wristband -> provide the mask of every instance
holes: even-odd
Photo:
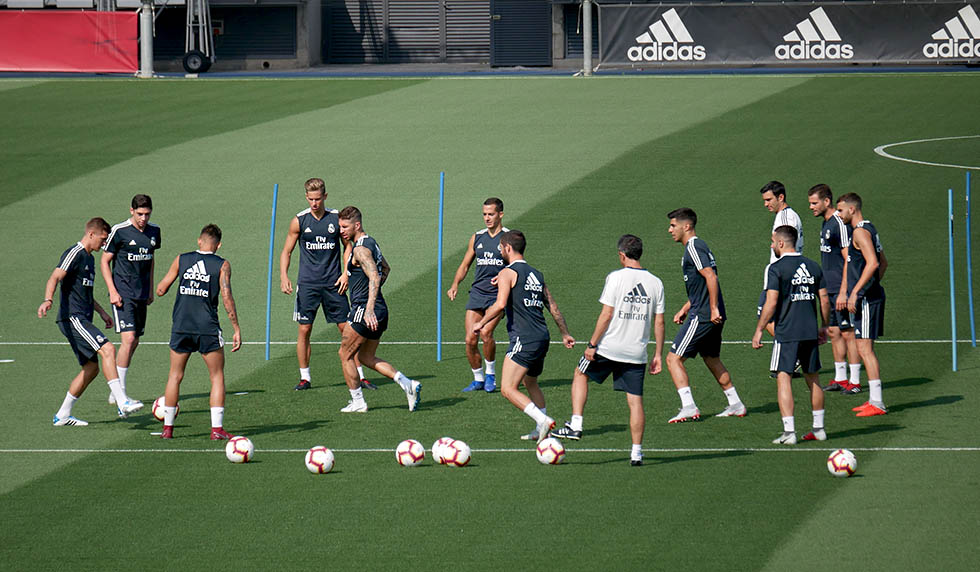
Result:
[[[52,302],[53,304],[53,299],[44,299],[43,302]]]
[[[587,344],[587,348],[590,349],[597,349],[597,345],[595,345],[590,342]]]

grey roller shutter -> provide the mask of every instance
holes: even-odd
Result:
[[[392,62],[440,61],[441,57],[440,38],[440,16],[442,0],[388,0],[388,25],[387,30],[388,60]]]
[[[322,4],[324,25],[324,53],[328,62],[337,63],[375,63],[385,61],[385,0],[327,0]]]
[[[490,0],[445,0],[446,56],[446,61],[488,62],[490,57]]]

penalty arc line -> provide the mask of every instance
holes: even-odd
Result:
[[[873,149],[875,153],[883,157],[894,160],[923,165],[970,170],[980,170],[980,166],[970,166],[923,161],[896,156],[885,151],[886,149],[899,146],[930,142],[980,138],[980,135],[968,135],[964,136],[957,136],[915,140],[887,144],[878,146]]]

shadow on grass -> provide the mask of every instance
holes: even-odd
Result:
[[[751,414],[756,413],[771,413],[779,411],[778,404],[777,402],[770,402],[768,403],[747,408],[747,412]]]
[[[879,425],[850,429],[841,431],[834,431],[829,435],[835,439],[860,435],[867,435],[882,432],[896,431],[904,429],[904,426],[896,424],[885,424]]]
[[[325,420],[313,420],[302,423],[288,424],[284,423],[278,424],[257,425],[236,427],[233,431],[228,431],[234,434],[243,434],[249,436],[283,432],[304,432],[319,429],[327,425],[330,421]]]
[[[892,413],[902,411],[908,409],[913,409],[917,408],[944,405],[949,405],[963,400],[963,396],[959,395],[948,395],[944,396],[939,396],[926,400],[895,405],[888,407],[889,412]]]
[[[911,387],[933,382],[934,380],[930,378],[907,378],[903,379],[891,381],[881,384],[886,388]]]
[[[694,454],[664,456],[666,457],[656,456],[652,453],[645,454],[644,459],[644,465],[658,465],[679,462],[688,462],[745,456],[751,454],[751,452],[745,451],[727,451],[725,452],[710,452]],[[619,463],[627,464],[629,460],[629,454],[621,455],[613,458],[594,461],[580,462],[574,462],[568,464],[583,465],[599,465]],[[574,453],[573,449],[570,453]]]
[[[600,434],[614,432],[625,432],[628,428],[627,424],[607,424],[594,428],[589,428],[587,432],[591,435],[594,434]]]

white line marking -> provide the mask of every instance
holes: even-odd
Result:
[[[874,342],[880,344],[950,344],[952,339],[931,339],[889,340],[879,339]],[[11,342],[0,342],[0,346],[67,346],[68,342],[32,341],[15,341]],[[380,345],[437,345],[436,341],[382,341]],[[720,343],[727,345],[746,345],[751,344],[751,340],[725,340]],[[311,345],[339,345],[341,341],[310,341]],[[140,345],[169,345],[169,342],[157,341],[141,341]],[[272,341],[269,345],[295,345],[296,341]],[[465,341],[443,341],[442,345],[464,345]],[[243,345],[264,345],[266,342],[243,342]],[[970,339],[958,339],[956,343],[971,343]],[[562,345],[564,342],[552,340],[550,345]],[[508,344],[509,340],[495,340],[500,344]],[[586,345],[588,341],[579,341],[574,345]],[[771,340],[765,340],[763,344],[772,344]],[[12,362],[15,360],[0,360],[0,364],[6,361]]]
[[[245,391],[247,392],[238,392],[234,393],[234,395],[239,396],[247,395],[249,392]]]
[[[15,360],[11,359],[0,359],[0,363],[14,363]]]
[[[70,449],[0,449],[0,454],[29,454],[74,453],[94,454],[117,453],[223,453],[225,449]],[[664,453],[707,453],[711,452],[732,453],[752,452],[769,453],[825,453],[833,447],[811,448],[797,448],[783,447],[781,448],[644,448],[643,452]],[[848,447],[849,450],[857,452],[980,452],[980,447]],[[597,453],[628,453],[631,449],[605,448],[566,448],[568,452]],[[356,448],[354,449],[331,449],[336,453],[392,453],[395,448]],[[491,449],[473,449],[473,453],[530,453],[534,448],[493,448]],[[257,449],[259,453],[306,453],[308,449]]]
[[[907,141],[882,145],[874,148],[874,152],[879,155],[889,159],[930,166],[954,168],[972,170],[980,170],[980,166],[970,166],[940,163],[922,161],[900,157],[888,153],[884,150],[893,147],[914,144],[941,141],[980,138],[980,135],[968,135],[962,136],[945,137]]]

